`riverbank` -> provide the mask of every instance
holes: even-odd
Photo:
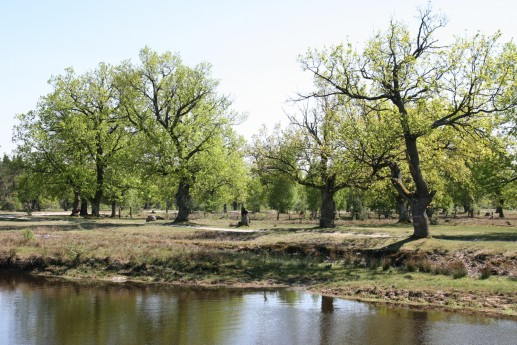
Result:
[[[393,224],[388,221],[346,222],[333,229],[316,229],[313,224],[301,224],[291,221],[273,223],[269,221],[253,221],[251,227],[235,232],[226,230],[236,230],[227,219],[199,219],[188,226],[173,226],[166,221],[147,223],[142,219],[87,219],[46,215],[0,220],[0,268],[5,269],[17,269],[44,275],[58,276],[70,279],[96,279],[116,281],[132,280],[149,283],[171,284],[220,285],[239,287],[284,287],[305,289],[323,294],[370,302],[477,313],[493,316],[517,317],[517,231],[509,220],[493,220],[484,223],[479,220],[460,220],[432,227],[433,239],[409,240],[412,230],[410,226]]]

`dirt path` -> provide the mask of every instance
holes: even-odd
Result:
[[[235,229],[231,228],[211,227],[204,226],[184,225],[169,225],[171,226],[181,228],[187,228],[199,230],[216,231],[226,232],[243,233],[253,233],[261,231],[258,229]]]

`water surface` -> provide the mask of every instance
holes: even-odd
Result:
[[[234,289],[209,289],[145,286],[125,283],[121,284],[75,283],[0,272],[0,344],[398,344],[517,344],[517,321],[475,317],[442,312],[427,312],[373,306],[368,304],[286,290],[253,291]]]

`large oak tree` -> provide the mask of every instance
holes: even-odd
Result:
[[[146,47],[140,53],[140,63],[135,65],[128,62],[122,66],[120,84],[124,95],[122,100],[125,114],[134,127],[148,138],[146,158],[156,174],[173,176],[177,183],[175,199],[179,211],[174,222],[188,221],[192,206],[192,192],[198,178],[209,173],[206,169],[210,166],[214,174],[221,168],[214,164],[209,164],[211,150],[224,143],[223,137],[229,135],[236,114],[230,109],[231,102],[227,96],[221,95],[217,92],[218,82],[211,75],[211,66],[206,63],[201,63],[193,67],[185,66],[178,55],[168,52],[159,54]]]
[[[64,74],[52,77],[49,83],[53,90],[41,99],[35,110],[19,116],[20,124],[15,131],[19,144],[19,152],[23,154],[35,173],[45,176],[48,182],[70,187],[74,194],[74,215],[78,210],[79,198],[87,198],[92,204],[92,215],[100,216],[100,205],[103,200],[109,181],[110,172],[120,171],[121,163],[128,160],[120,158],[128,152],[131,141],[131,134],[119,115],[120,98],[118,90],[115,86],[115,72],[112,66],[102,63],[97,68],[78,76],[71,67]]]
[[[485,132],[479,119],[490,118],[514,109],[517,105],[516,94],[517,62],[515,45],[511,43],[500,43],[500,33],[489,37],[478,34],[468,38],[457,37],[451,45],[441,45],[435,37],[436,31],[445,25],[443,17],[435,16],[429,8],[421,10],[416,32],[412,34],[406,25],[392,20],[386,31],[378,33],[366,43],[362,51],[354,50],[351,44],[332,47],[318,51],[313,49],[299,59],[305,70],[312,73],[317,83],[326,86],[313,93],[302,95],[302,98],[323,97],[338,95],[351,99],[366,102],[370,108],[381,112],[392,108],[398,116],[393,125],[403,139],[407,162],[413,185],[410,190],[403,182],[399,163],[387,160],[391,169],[393,186],[410,201],[414,228],[414,237],[430,237],[426,208],[433,199],[436,192],[429,187],[422,169],[419,139],[434,130],[448,125],[458,130],[481,135]]]
[[[353,101],[344,102],[337,97],[327,96],[316,99],[315,105],[301,107],[299,114],[289,116],[290,126],[285,130],[278,129],[271,135],[264,133],[260,136],[256,136],[253,145],[253,155],[259,172],[275,171],[302,185],[316,189],[321,193],[320,218],[319,227],[333,227],[336,214],[336,205],[334,197],[337,192],[348,187],[365,188],[376,179],[379,171],[385,164],[385,159],[390,158],[397,143],[390,143],[383,137],[376,135],[378,131],[393,132],[386,124],[391,112],[380,114],[372,112],[359,102]]]

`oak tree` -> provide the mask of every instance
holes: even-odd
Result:
[[[485,132],[477,120],[484,118],[491,118],[516,108],[517,102],[515,97],[517,72],[516,48],[512,42],[500,44],[500,34],[489,36],[477,34],[472,37],[458,37],[449,45],[440,45],[435,37],[436,32],[446,24],[445,18],[432,14],[431,8],[420,10],[417,31],[413,35],[405,24],[392,20],[386,31],[378,33],[366,43],[362,51],[354,50],[351,44],[335,46],[318,51],[313,49],[299,59],[305,70],[312,73],[316,81],[326,87],[303,96],[303,98],[324,97],[331,95],[340,95],[346,98],[366,102],[370,108],[381,112],[391,108],[398,116],[392,124],[402,138],[413,187],[409,189],[403,182],[398,162],[388,160],[394,187],[411,202],[414,237],[430,237],[426,208],[434,198],[436,191],[430,188],[422,170],[419,140],[432,131],[448,125],[460,131],[481,134]]]

